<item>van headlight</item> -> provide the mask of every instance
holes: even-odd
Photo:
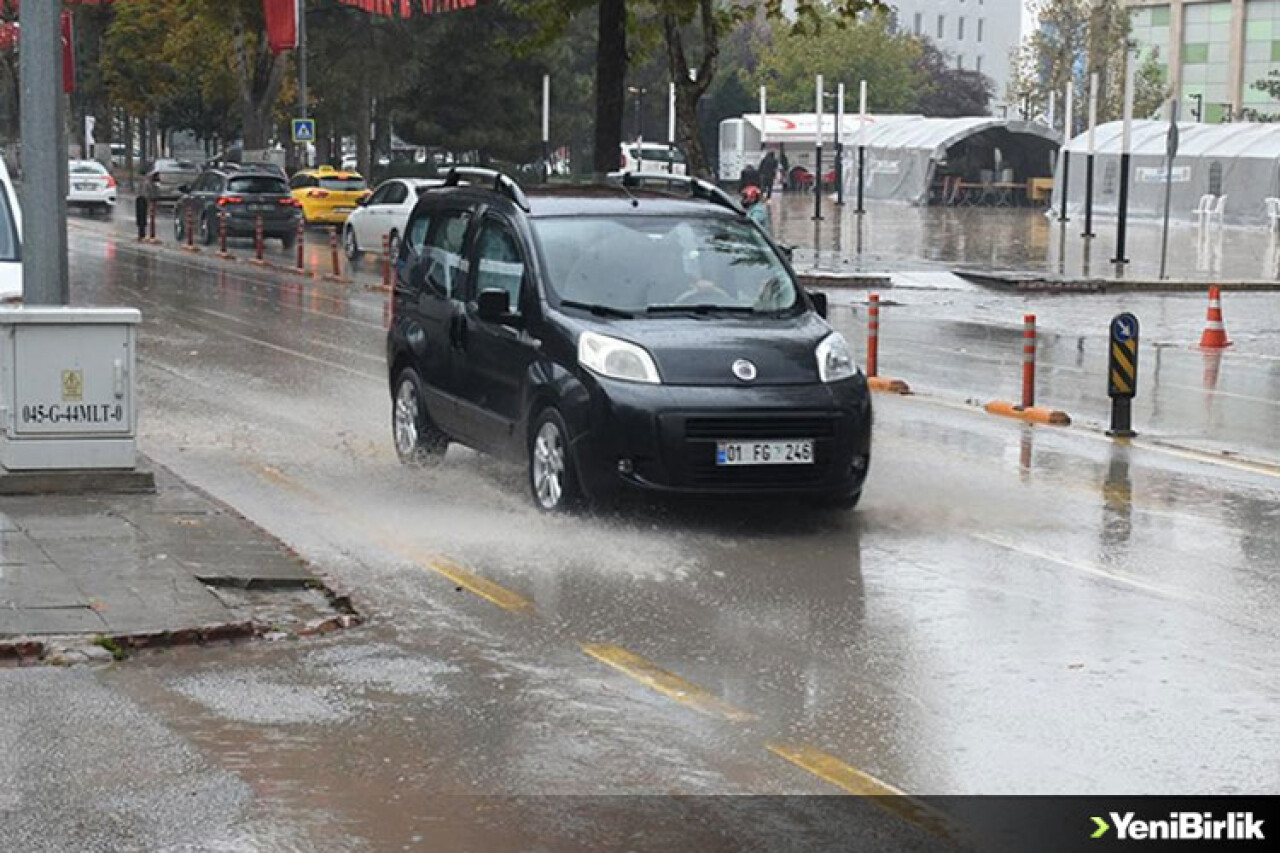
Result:
[[[578,342],[578,360],[580,365],[604,377],[626,381],[649,384],[660,384],[661,380],[651,355],[643,348],[631,342],[592,332],[582,332]]]
[[[832,332],[819,343],[815,351],[819,375],[822,382],[831,383],[850,378],[857,374],[858,368],[854,361],[846,340],[839,332]]]

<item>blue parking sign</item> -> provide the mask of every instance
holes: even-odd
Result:
[[[302,143],[315,141],[315,123],[314,119],[293,119],[292,124],[292,135],[294,143]]]

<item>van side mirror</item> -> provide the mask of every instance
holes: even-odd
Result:
[[[481,290],[477,296],[477,314],[482,321],[499,324],[510,320],[510,304],[509,295],[506,290],[495,288]]]
[[[811,290],[806,292],[815,310],[819,316],[825,319],[828,317],[829,304],[827,295],[821,292]]]

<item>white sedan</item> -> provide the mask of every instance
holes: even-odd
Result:
[[[393,178],[382,183],[375,190],[348,218],[343,231],[344,249],[348,258],[354,262],[363,251],[381,253],[383,237],[389,238],[393,251],[397,246],[421,191],[430,187],[443,185],[441,179]]]
[[[69,164],[69,188],[67,198],[67,205],[73,207],[82,207],[110,215],[114,208],[117,200],[117,182],[102,164],[91,160],[72,160]]]
[[[23,274],[21,258],[22,234],[22,223],[21,210],[16,192],[3,158],[0,156],[0,303],[19,302],[23,295]]]

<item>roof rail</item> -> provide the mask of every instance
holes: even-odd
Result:
[[[744,210],[735,199],[721,188],[710,182],[696,177],[662,172],[614,172],[607,175],[609,179],[619,181],[624,188],[640,187],[646,184],[662,184],[669,188],[675,185],[687,187],[690,197],[699,198],[717,204],[739,214],[745,214]]]
[[[481,185],[487,181],[495,192],[502,193],[523,210],[527,212],[531,209],[526,196],[520,186],[510,177],[496,170],[479,167],[460,167],[456,166],[451,168],[446,177],[443,187],[459,187],[462,178],[473,179],[472,184]]]

